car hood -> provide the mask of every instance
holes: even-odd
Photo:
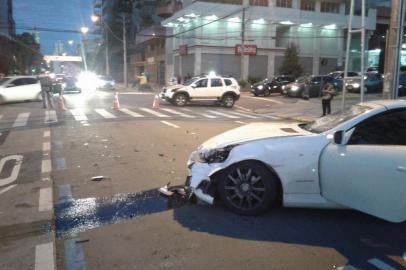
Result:
[[[297,123],[292,124],[280,123],[253,123],[234,129],[233,129],[218,135],[208,140],[201,145],[198,149],[211,149],[220,148],[224,147],[228,145],[246,143],[246,142],[270,138],[294,136],[300,136],[314,134],[300,128]]]
[[[177,84],[175,85],[167,86],[166,89],[169,90],[179,89],[184,87],[186,86],[181,84]]]

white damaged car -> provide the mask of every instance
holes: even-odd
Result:
[[[387,100],[357,104],[344,113],[326,116],[308,124],[260,123],[249,124],[226,132],[203,143],[190,157],[188,161],[189,174],[185,184],[197,198],[210,204],[220,198],[230,210],[243,215],[258,215],[280,199],[285,207],[344,208],[351,208],[394,222],[402,222],[406,220],[406,101],[391,101]]]

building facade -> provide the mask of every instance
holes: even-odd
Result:
[[[12,0],[0,0],[0,73],[6,73],[11,72],[11,67],[12,63],[15,63],[15,59],[13,59],[14,55],[12,52],[12,47],[13,41],[12,41],[15,37],[15,23],[13,17],[13,11]]]
[[[166,56],[166,69],[167,79],[173,76],[184,76],[198,75],[212,71],[221,74],[243,79],[250,77],[261,79],[277,75],[282,62],[285,50],[292,43],[296,44],[300,51],[300,61],[304,68],[304,72],[308,74],[324,74],[344,65],[345,43],[347,33],[349,1],[329,0],[237,0],[209,1],[183,1],[183,8],[161,23],[167,29]],[[366,37],[371,36],[376,26],[376,9],[370,6],[367,10],[366,23]],[[360,52],[356,48],[360,38],[354,37],[351,46],[351,54],[350,69],[356,70],[359,66]],[[250,55],[238,55],[239,45],[243,43],[248,46]],[[361,26],[361,16],[354,16],[353,23],[354,29]]]

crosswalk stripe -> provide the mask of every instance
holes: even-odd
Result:
[[[369,263],[380,269],[385,270],[395,270],[397,269],[380,260],[376,258],[374,258],[369,260],[368,259],[368,264]]]
[[[74,117],[76,119],[74,120],[81,121],[87,121],[88,119],[83,110],[81,109],[74,109],[70,110],[70,111]]]
[[[174,110],[167,108],[160,108],[163,110],[170,113],[181,116],[187,118],[194,118],[196,117],[188,114],[186,114],[182,113],[175,110]]]
[[[153,115],[164,118],[170,117],[169,116],[158,112],[147,108],[140,108],[140,110],[144,111]]]
[[[231,115],[216,111],[210,111],[210,113],[226,117],[227,118],[233,118],[231,119],[241,118],[238,116]]]
[[[246,112],[242,113],[237,112],[233,111],[234,112],[230,112],[231,114],[244,117],[254,119],[258,119],[259,117],[247,114]]]
[[[208,114],[199,112],[195,112],[189,109],[183,108],[182,110],[189,112],[193,112],[197,114],[201,115],[207,118],[214,119],[219,117]]]
[[[120,111],[129,115],[133,117],[145,117],[142,115],[137,113],[125,108],[122,108],[118,110],[120,110]]]
[[[107,119],[117,118],[117,117],[104,109],[94,109],[98,114]]]
[[[30,115],[30,113],[20,113],[15,121],[13,125],[13,127],[19,127],[26,126],[28,119]]]
[[[58,120],[57,121],[57,116],[56,111],[52,110],[50,111],[45,111],[45,119],[44,121],[45,123],[50,122],[57,122]]]

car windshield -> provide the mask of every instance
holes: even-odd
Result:
[[[2,85],[7,81],[11,79],[8,77],[6,77],[0,80],[0,85]]]
[[[183,84],[187,86],[188,86],[192,84],[199,79],[197,78],[192,78],[188,80]]]
[[[300,127],[308,131],[315,133],[321,133],[330,130],[338,125],[356,117],[371,109],[370,107],[362,105],[354,105],[347,111],[329,115],[318,119],[310,123],[306,124],[301,124]]]

